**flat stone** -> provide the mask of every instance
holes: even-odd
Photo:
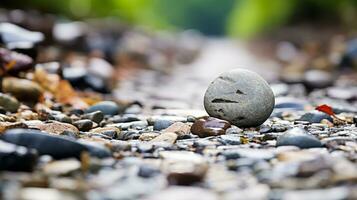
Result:
[[[153,129],[159,131],[163,129],[165,129],[169,127],[169,126],[173,124],[173,121],[167,120],[156,120],[154,123],[154,125]]]
[[[11,129],[0,135],[0,139],[4,140],[4,141],[29,148],[36,149],[40,155],[49,155],[56,159],[70,158],[73,157],[80,158],[81,152],[88,151],[85,146],[75,141],[64,138],[59,136],[47,134],[37,130],[27,129]]]
[[[160,156],[164,159],[163,162],[163,171],[168,174],[167,178],[170,184],[175,185],[190,185],[202,181],[207,171],[208,166],[204,159],[201,155],[192,152],[168,151],[163,151],[165,152],[160,152]]]
[[[176,122],[174,123],[162,131],[165,132],[171,132],[176,134],[180,137],[182,137],[182,136],[190,134],[190,132],[191,126],[185,123],[181,122]]]
[[[111,127],[100,127],[90,130],[90,133],[97,133],[105,135],[112,135],[114,134],[113,138],[119,137],[119,136],[121,132],[122,131],[118,128],[113,126]]]
[[[160,135],[160,133],[154,132],[149,132],[145,133],[142,133],[139,138],[139,140],[144,141],[149,141],[155,138]]]
[[[161,134],[150,141],[151,142],[166,142],[172,144],[174,144],[178,136],[177,135],[177,134],[169,132],[165,132]]]
[[[210,84],[205,94],[204,101],[204,106],[207,112],[211,116],[226,120],[239,127],[252,127],[261,125],[262,123],[266,121],[272,112],[274,107],[274,96],[273,92],[266,81],[257,74],[248,70],[236,69],[235,70],[229,71],[222,74]]]
[[[75,126],[71,125],[71,124],[54,121],[53,122],[47,123],[42,124],[37,127],[39,129],[46,132],[59,135],[66,131],[69,131],[74,133],[77,134],[79,133],[79,131]]]
[[[302,121],[307,121],[311,123],[319,123],[323,120],[325,119],[331,122],[333,122],[333,121],[332,117],[322,112],[317,111],[313,111],[306,113],[303,115],[302,115],[300,119],[297,120]]]
[[[225,134],[226,129],[227,129],[231,126],[229,122],[215,118],[211,117],[207,117],[196,120],[196,121],[191,127],[191,132],[194,134],[199,136],[200,137],[205,137],[221,135]]]
[[[322,144],[317,138],[312,135],[308,134],[304,129],[300,128],[294,128],[287,131],[282,135],[277,138],[277,146],[296,146],[300,148],[309,148],[320,147],[323,145]]]
[[[72,159],[67,159],[69,160],[64,160],[54,161],[46,164],[43,168],[44,173],[48,175],[67,175],[72,172],[80,170],[81,164],[78,160]]]
[[[119,107],[115,102],[111,101],[103,101],[93,105],[86,110],[87,114],[88,113],[96,111],[100,111],[105,115],[114,115],[118,114],[119,110]]]

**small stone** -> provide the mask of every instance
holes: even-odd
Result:
[[[115,127],[111,126],[113,127],[100,127],[90,130],[90,133],[97,133],[102,134],[108,136],[112,138],[116,138],[120,136],[121,130],[119,128]]]
[[[225,145],[237,145],[241,144],[241,140],[240,142],[241,138],[239,136],[235,135],[234,135],[230,134],[232,135],[221,135],[219,141]]]
[[[0,48],[0,57],[1,59],[0,64],[3,66],[10,66],[5,68],[5,72],[0,72],[9,74],[14,75],[18,74],[21,71],[29,70],[29,69],[33,68],[34,64],[33,59],[30,57],[24,54],[8,50],[9,49]]]
[[[87,119],[82,119],[84,120],[79,120],[73,123],[73,125],[74,125],[81,131],[88,131],[93,127],[93,123],[92,121]]]
[[[282,135],[277,138],[277,146],[296,146],[300,148],[308,148],[321,147],[322,145],[322,143],[315,137],[307,133],[308,132],[301,128],[294,128],[287,131]]]
[[[56,159],[59,159],[75,157],[79,159],[82,152],[88,151],[86,147],[78,142],[67,139],[63,137],[47,134],[37,130],[29,129],[11,129],[0,135],[0,139],[10,143],[22,146],[29,148],[36,149],[40,155],[49,155]]]
[[[144,141],[149,141],[155,138],[160,135],[160,133],[154,132],[149,132],[145,133],[142,133],[139,138],[139,140]]]
[[[26,79],[22,79],[11,77],[6,77],[3,79],[2,86],[3,92],[9,93],[16,97],[17,99],[28,102],[37,102],[39,98],[42,93],[42,88],[36,83],[32,81]]]
[[[151,142],[166,142],[172,144],[174,144],[178,136],[177,135],[177,134],[169,132],[165,132],[161,134],[150,141]]]
[[[232,134],[238,134],[242,132],[243,132],[243,130],[237,127],[233,126],[229,128],[226,130],[226,133],[227,135]]]
[[[199,119],[191,126],[191,132],[194,134],[199,136],[200,137],[205,137],[221,135],[225,134],[226,129],[227,129],[231,126],[229,122],[215,118],[211,117],[207,117]]]
[[[302,116],[301,117],[301,118],[297,120],[300,121],[307,121],[311,123],[320,123],[321,121],[325,119],[331,122],[333,122],[333,121],[332,117],[322,112],[316,111],[312,111],[307,113],[306,113]]]
[[[70,124],[72,123],[72,119],[66,115],[61,113],[59,114],[57,114],[53,115],[54,119],[55,120],[59,122],[67,123]]]
[[[173,124],[173,121],[167,120],[156,120],[154,123],[154,125],[153,129],[159,131],[163,129],[165,129],[169,127],[169,126]]]
[[[20,128],[27,128],[27,125],[25,123],[19,122],[0,122],[0,133],[2,133],[9,129]]]
[[[104,114],[100,111],[95,111],[93,112],[87,113],[82,116],[82,119],[88,119],[98,124],[104,119]]]
[[[269,117],[273,110],[274,106],[274,96],[273,92],[266,81],[257,74],[248,70],[236,69],[222,74],[210,84],[205,94],[204,101],[204,106],[207,112],[211,116],[226,120],[239,127],[252,127],[261,125]]]
[[[110,146],[110,147],[113,152],[116,152],[127,151],[131,149],[131,145],[130,143],[126,141],[116,140],[112,140]]]
[[[20,105],[20,104],[17,100],[16,98],[12,97],[11,96],[6,94],[0,93],[0,106],[4,108],[6,110],[10,112],[16,112]]]
[[[81,164],[78,160],[73,159],[70,159],[66,160],[62,160],[51,162],[45,165],[43,168],[44,173],[48,175],[57,175],[55,176],[62,175],[67,175],[72,172],[80,170]]]
[[[138,172],[138,176],[145,178],[149,178],[153,177],[161,172],[160,171],[160,170],[151,166],[143,165],[141,166],[140,167]]]
[[[191,126],[182,122],[176,122],[174,123],[167,128],[162,131],[165,132],[170,132],[174,133],[178,135],[178,137],[182,137],[186,135],[190,134],[190,132]]]
[[[19,146],[9,143],[0,140],[0,171],[6,170],[7,171],[32,171],[36,165],[38,156],[36,150],[31,150],[24,147],[23,146]]]
[[[167,179],[171,185],[191,185],[198,182],[202,181],[206,173],[208,168],[207,164],[202,156],[198,154],[190,152],[170,151],[160,152],[160,155],[163,159],[163,171],[167,173],[168,175]]]
[[[61,134],[65,131],[69,131],[74,133],[78,135],[79,131],[75,126],[71,125],[71,124],[54,121],[53,122],[47,123],[42,124],[37,127],[39,129],[46,132],[59,135]]]
[[[119,110],[119,107],[115,102],[111,101],[102,101],[90,107],[85,111],[88,113],[90,113],[96,111],[100,111],[105,115],[114,115],[118,114]]]

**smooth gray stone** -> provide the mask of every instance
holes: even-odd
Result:
[[[317,138],[312,135],[308,134],[304,129],[300,128],[294,128],[284,132],[286,133],[282,135],[277,138],[277,146],[296,146],[300,148],[309,148],[320,147],[323,145],[322,144]]]
[[[256,73],[242,69],[235,69],[222,74],[211,83],[206,91],[204,98],[204,107],[209,115],[215,117],[229,121],[239,127],[253,127],[258,126],[265,122],[269,117],[273,110],[275,102],[273,91],[265,80]]]
[[[111,101],[102,101],[90,107],[86,110],[86,113],[90,113],[96,111],[100,111],[105,115],[114,115],[118,114],[119,110],[119,107],[115,102]]]

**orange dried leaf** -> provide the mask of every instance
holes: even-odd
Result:
[[[334,116],[335,115],[331,106],[324,104],[319,106],[318,106],[314,109],[322,112],[323,112],[331,116]]]
[[[88,107],[88,104],[81,99],[77,94],[68,81],[64,80],[60,80],[56,92],[55,91],[55,96],[56,100],[62,103],[67,103],[72,105],[73,107],[82,109]]]

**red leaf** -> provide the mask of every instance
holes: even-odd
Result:
[[[318,106],[314,109],[322,112],[323,112],[331,116],[334,116],[335,115],[331,106],[324,104],[319,106]]]

